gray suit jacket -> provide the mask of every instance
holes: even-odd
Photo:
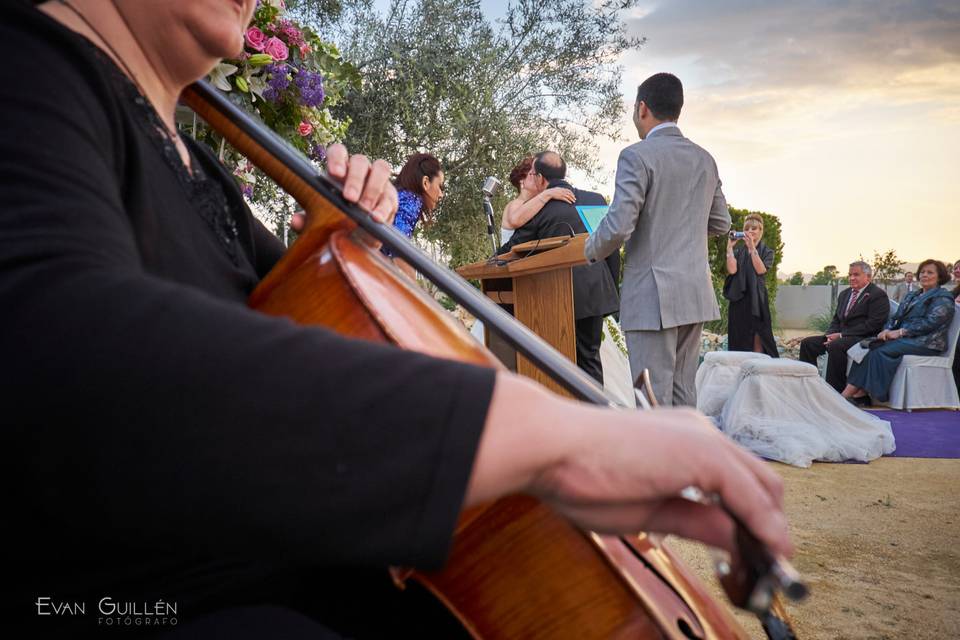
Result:
[[[614,199],[609,211],[587,242],[584,254],[591,262],[602,259],[626,244],[619,321],[625,330],[655,330],[719,319],[719,309],[709,270],[707,236],[729,231],[731,221],[715,162],[708,152],[684,137],[678,128],[670,127],[655,132],[644,140],[624,149],[619,156]]]
[[[895,287],[893,295],[893,299],[899,303],[907,295],[908,291],[907,282],[901,282]],[[912,290],[915,291],[920,289],[919,283],[915,280],[912,284]]]

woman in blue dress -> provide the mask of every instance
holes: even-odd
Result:
[[[398,209],[393,225],[408,237],[412,236],[418,222],[423,219],[426,225],[430,223],[432,214],[443,195],[445,176],[438,159],[429,153],[417,153],[410,156],[401,170],[395,183],[398,193]]]
[[[848,384],[841,394],[858,405],[866,405],[873,401],[885,402],[889,396],[890,385],[904,355],[938,355],[947,348],[947,332],[955,313],[955,305],[953,297],[949,291],[940,287],[950,279],[945,266],[937,260],[929,259],[921,263],[916,274],[921,288],[910,293],[902,300],[897,310],[888,320],[884,329],[876,338],[884,343],[873,347],[860,363],[853,363],[847,378]]]
[[[445,176],[438,159],[430,153],[416,153],[408,157],[396,180],[395,184],[398,194],[398,208],[393,225],[407,237],[412,237],[417,224],[422,218],[425,224],[432,222],[432,214],[443,196]],[[415,271],[405,262],[395,258],[397,265],[412,278],[416,277]],[[382,247],[382,252],[389,257],[393,255],[387,247]]]

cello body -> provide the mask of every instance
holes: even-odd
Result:
[[[392,579],[401,591],[413,582],[429,592],[458,622],[465,635],[479,639],[549,638],[744,639],[749,637],[733,618],[657,538],[648,535],[610,536],[581,531],[549,507],[528,496],[511,496],[463,512],[458,523],[449,560],[442,571],[427,573],[412,569],[391,569]],[[236,121],[224,117],[206,97],[190,90],[183,100],[299,202],[308,214],[307,229],[249,298],[250,307],[267,314],[287,317],[299,323],[324,326],[352,338],[382,342],[436,356],[491,367],[503,366],[430,296],[377,250],[367,235],[332,202],[240,129]]]

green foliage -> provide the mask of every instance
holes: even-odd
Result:
[[[301,21],[310,24],[324,27],[333,23],[341,17],[344,8],[342,0],[287,0],[286,5],[292,16]]]
[[[438,295],[438,301],[442,307],[451,312],[455,310],[457,306],[457,302],[445,294]]]
[[[796,271],[786,282],[786,284],[795,286],[804,284],[804,278],[802,272]]]
[[[447,192],[431,226],[418,230],[429,240],[438,244],[453,266],[487,257],[489,250],[479,188],[487,174],[504,180],[513,166],[526,155],[551,147],[563,154],[569,165],[589,172],[596,169],[597,137],[619,135],[623,110],[620,67],[614,63],[623,51],[641,46],[642,39],[628,36],[621,11],[636,4],[636,0],[620,0],[595,3],[578,0],[518,0],[506,8],[506,16],[494,26],[483,14],[479,0],[392,0],[385,14],[379,14],[368,0],[345,0],[332,29],[345,57],[357,64],[364,82],[346,92],[336,114],[352,122],[345,141],[351,150],[386,159],[398,169],[412,152],[427,151],[440,158],[446,174]],[[494,204],[498,213],[513,195],[510,185]],[[313,3],[304,0],[299,6],[304,11]]]
[[[781,224],[777,216],[763,212],[757,212],[729,207],[732,224],[731,229],[742,230],[744,218],[752,213],[762,216],[764,229],[762,241],[774,251],[774,261],[765,280],[765,284],[768,292],[769,304],[772,322],[776,326],[776,314],[775,303],[778,285],[775,275],[782,258],[784,245],[781,239]],[[713,285],[720,305],[721,316],[719,320],[706,323],[704,328],[714,333],[723,334],[727,333],[728,313],[728,301],[722,295],[723,285],[726,278],[726,250],[728,238],[725,234],[708,240],[710,266]]]
[[[826,265],[823,269],[817,272],[811,279],[809,283],[811,285],[830,285],[836,283],[839,278],[837,267],[833,265]]]
[[[624,336],[619,328],[619,324],[611,317],[606,317],[604,320],[606,329],[617,348],[626,356],[628,352]]]
[[[899,259],[896,254],[895,250],[891,249],[883,253],[874,251],[874,257],[872,265],[873,269],[873,279],[888,285],[893,281],[899,279],[902,273],[902,267],[905,262]]]
[[[829,311],[814,315],[810,317],[808,324],[810,328],[819,333],[826,333],[833,319],[836,309],[836,301],[834,300]]]

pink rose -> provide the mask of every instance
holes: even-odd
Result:
[[[263,51],[264,49],[266,38],[265,34],[257,27],[250,27],[245,34],[245,41],[249,47],[257,51]]]
[[[302,121],[299,126],[299,131],[300,135],[305,137],[311,135],[313,131],[313,127],[312,124],[306,121]]]
[[[272,37],[264,43],[263,51],[271,56],[275,60],[280,61],[288,59],[289,53],[287,47],[280,38]]]

